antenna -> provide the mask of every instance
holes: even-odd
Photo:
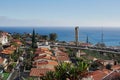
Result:
[[[103,32],[103,28],[102,26],[102,30],[101,39],[101,43],[103,43],[103,36],[104,36]]]

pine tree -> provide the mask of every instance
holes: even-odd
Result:
[[[33,28],[32,39],[32,48],[36,47],[35,46],[35,30]]]
[[[86,43],[89,43],[88,36],[87,34]]]

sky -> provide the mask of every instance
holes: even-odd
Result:
[[[0,0],[0,26],[101,26],[108,26],[119,27],[120,25],[120,0]]]

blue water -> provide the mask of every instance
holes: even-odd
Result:
[[[79,41],[86,42],[86,38],[88,34],[89,42],[90,42],[94,44],[99,43],[97,42],[101,42],[101,37],[102,31],[104,35],[103,34],[103,39],[104,43],[108,46],[119,46],[120,44],[120,36],[119,31],[120,33],[120,28],[111,28],[103,27],[105,28],[95,27],[79,27]],[[50,33],[56,33],[58,34],[58,38],[57,39],[61,41],[72,41],[76,40],[74,39],[75,35],[74,37],[75,34],[74,31],[74,27],[0,27],[0,31],[1,30],[12,33],[16,32],[18,33],[22,33],[26,32],[28,33],[32,33],[33,28],[34,28],[36,33],[42,34],[45,35],[45,34],[48,35]]]

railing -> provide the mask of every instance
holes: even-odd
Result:
[[[68,45],[49,45],[55,47],[60,47],[73,48],[78,49],[91,50],[96,51],[109,53],[113,53],[120,54],[120,49],[116,49],[104,47],[94,47],[96,46],[90,47],[86,46],[82,46]]]

